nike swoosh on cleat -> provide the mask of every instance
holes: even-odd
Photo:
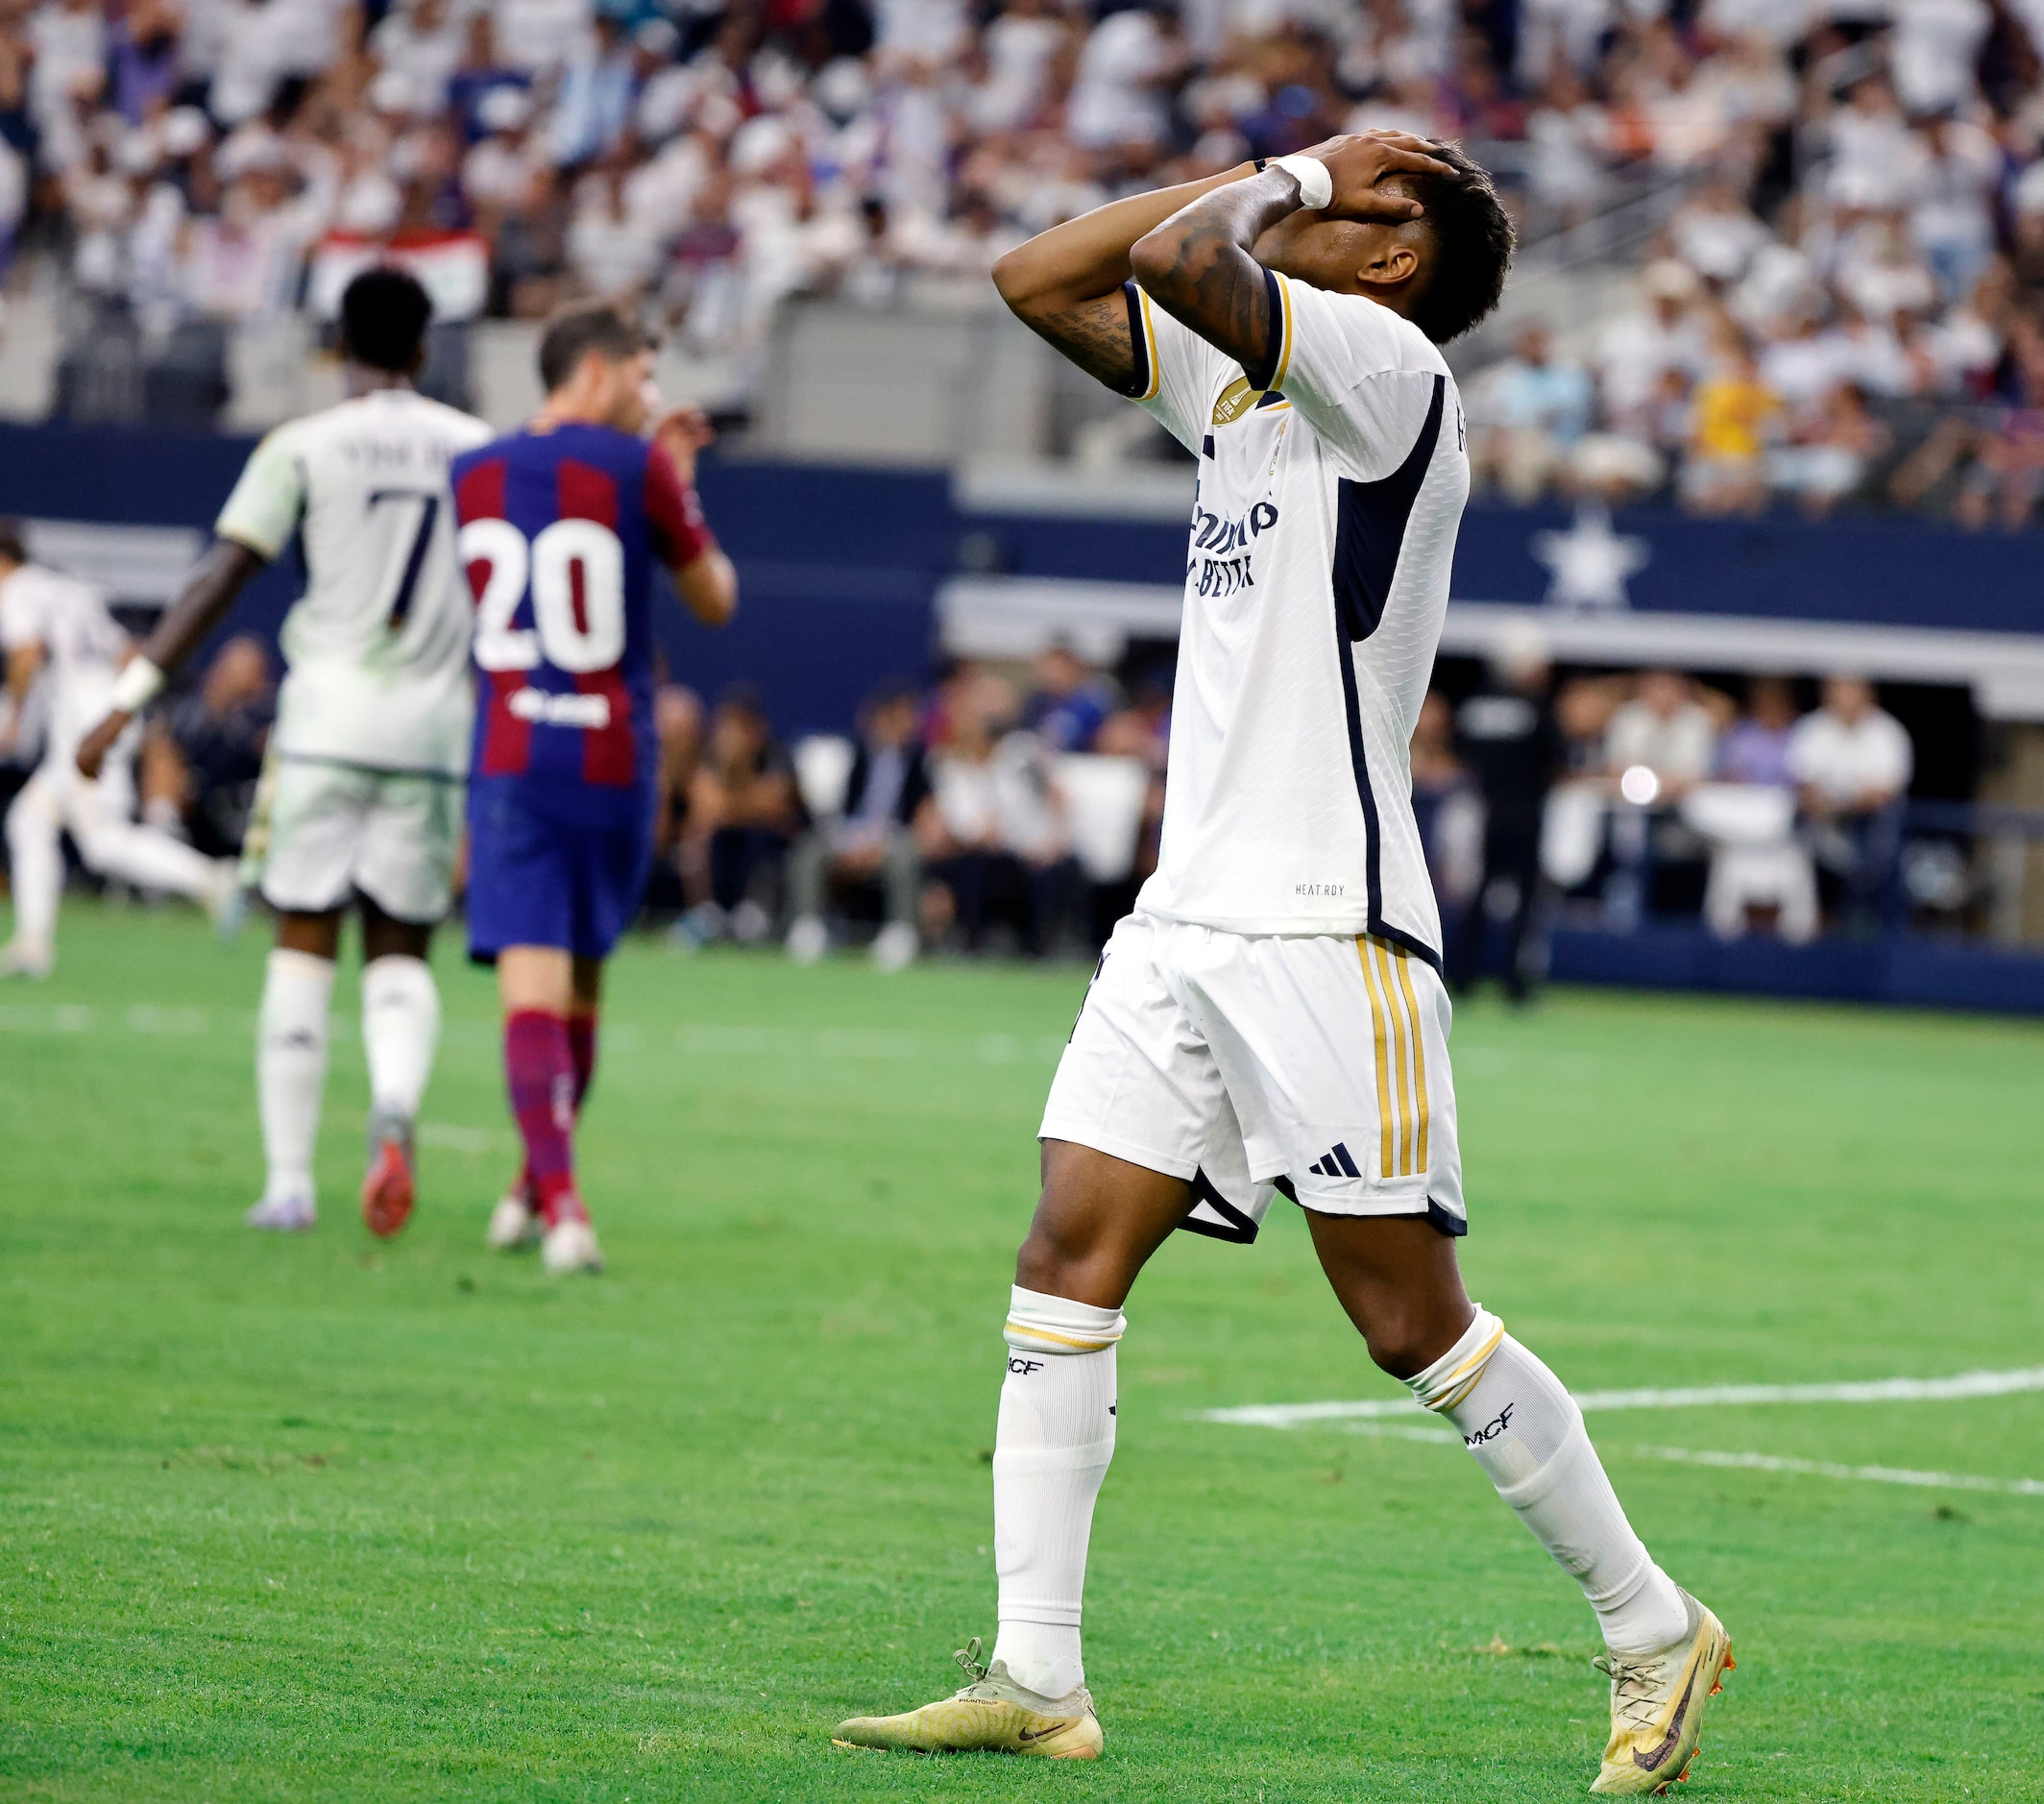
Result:
[[[1057,1722],[1046,1728],[1038,1730],[1022,1729],[1017,1732],[1017,1743],[1027,1743],[1053,1736],[1073,1725],[1067,1720]]]
[[[1638,1768],[1650,1772],[1656,1770],[1669,1756],[1679,1743],[1688,1706],[1694,1694],[1695,1676],[1693,1671],[1673,1717],[1665,1740],[1653,1749],[1645,1753],[1635,1750],[1632,1757]]]

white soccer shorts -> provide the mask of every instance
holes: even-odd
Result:
[[[1405,949],[1373,938],[1245,936],[1132,914],[1112,935],[1054,1079],[1039,1136],[1074,1142],[1193,1182],[1197,1202],[1184,1226],[1225,1239],[1252,1240],[1277,1191],[1310,1210],[1336,1215],[1426,1216],[1450,1235],[1467,1231],[1448,1039],[1452,1011],[1437,972]]]
[[[449,910],[462,824],[463,785],[457,780],[429,774],[388,773],[339,763],[273,754],[263,772],[244,851],[244,868],[273,909],[318,914],[344,907],[358,892],[398,920],[420,924],[438,922]]]

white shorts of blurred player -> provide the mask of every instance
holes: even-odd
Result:
[[[1054,1080],[1039,1136],[1078,1143],[1191,1182],[1196,1201],[1183,1226],[1194,1231],[1243,1242],[1253,1239],[1275,1194],[1283,1193],[1309,1210],[1333,1215],[1426,1217],[1448,1235],[1467,1231],[1448,1043],[1452,1010],[1436,970],[1404,948],[1372,937],[1244,936],[1134,914],[1121,922],[1107,945]]]
[[[359,893],[395,919],[421,925],[438,922],[448,912],[462,826],[463,785],[455,779],[429,773],[393,773],[329,761],[273,754],[264,768],[244,850],[243,876],[276,910],[318,914],[344,907]]]

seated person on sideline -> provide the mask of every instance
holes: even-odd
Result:
[[[1826,680],[1820,708],[1796,722],[1788,747],[1788,768],[1797,784],[1804,811],[1815,829],[1814,851],[1819,865],[1839,890],[1846,925],[1865,928],[1876,924],[1899,845],[1902,803],[1913,772],[1913,746],[1905,727],[1878,705],[1873,687],[1862,677],[1840,673]]]
[[[735,684],[724,692],[715,710],[689,802],[689,838],[706,859],[711,899],[691,915],[704,939],[728,933],[748,944],[765,939],[770,931],[781,859],[804,820],[791,764],[775,739],[760,695],[749,684]]]
[[[1673,810],[1713,772],[1719,721],[1690,676],[1664,668],[1643,673],[1633,698],[1618,708],[1605,733],[1604,774],[1626,803],[1610,816],[1610,846],[1614,866],[1605,898],[1614,924],[1636,922],[1641,908],[1682,914],[1698,898],[1706,870],[1706,843]]]
[[[1651,771],[1658,787],[1654,799],[1671,803],[1712,772],[1717,728],[1709,709],[1696,697],[1691,679],[1672,670],[1654,670],[1642,674],[1634,697],[1616,710],[1605,735],[1604,756],[1607,772],[1615,778],[1637,767]]]
[[[1038,735],[1053,750],[1060,752],[1090,752],[1101,728],[1113,711],[1116,697],[1111,686],[1067,646],[1054,643],[1035,661],[1035,686],[1024,707],[1020,724]]]
[[[1093,748],[1102,755],[1137,757],[1150,773],[1132,877],[1144,880],[1156,870],[1160,845],[1172,702],[1172,671],[1153,669],[1135,676],[1129,705],[1113,715],[1103,725]]]
[[[932,795],[922,810],[915,829],[933,884],[924,896],[924,927],[934,941],[956,926],[967,949],[980,950],[989,926],[1004,918],[1016,924],[1025,949],[1039,954],[1052,946],[1069,912],[1073,868],[1061,797],[1055,785],[1043,742],[1032,733],[1010,729],[1016,710],[1012,689],[1003,678],[982,674],[953,703],[949,742],[932,756]]]
[[[276,696],[268,654],[259,639],[241,635],[224,645],[208,666],[198,692],[176,704],[165,721],[151,721],[142,748],[142,776],[145,819],[178,833],[208,857],[239,856],[276,712]]]
[[[823,908],[832,883],[878,883],[885,892],[886,922],[873,944],[874,963],[884,970],[897,970],[912,961],[918,948],[916,914],[922,865],[912,824],[932,787],[918,731],[918,700],[912,689],[901,684],[876,693],[865,704],[840,818],[813,827],[794,844],[788,863],[792,920],[787,950],[800,963],[814,963],[829,946]]]
[[[687,834],[691,794],[702,754],[705,714],[699,696],[686,686],[665,682],[654,694],[654,719],[659,746],[658,801],[655,815],[653,862],[646,888],[645,908],[657,914],[679,914],[701,901],[708,887],[699,862],[688,859],[691,842]]]
[[[1780,676],[1759,676],[1749,683],[1747,711],[1725,733],[1718,746],[1716,774],[1720,781],[1771,788],[1792,788],[1796,785],[1788,765],[1789,746],[1796,719],[1793,684]]]

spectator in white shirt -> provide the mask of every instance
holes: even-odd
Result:
[[[1715,284],[1727,285],[1740,280],[1770,233],[1745,204],[1736,183],[1723,174],[1713,175],[1674,215],[1668,227],[1675,248],[1686,263]]]
[[[1956,109],[1972,100],[1976,93],[1975,68],[1983,42],[1994,20],[1994,11],[1985,0],[1895,0],[1888,58],[1899,97],[1911,115]]]
[[[1862,676],[1838,673],[1825,681],[1821,707],[1798,721],[1788,749],[1789,768],[1798,782],[1806,811],[1818,819],[1862,817],[1886,810],[1905,793],[1913,771],[1913,747],[1905,727],[1879,706],[1872,686]]]
[[[447,0],[415,0],[413,5],[390,11],[370,36],[367,48],[381,72],[393,110],[416,118],[437,115],[446,104],[450,81],[462,60],[464,26],[452,13]]]
[[[1877,924],[1899,845],[1902,802],[1913,772],[1913,746],[1904,726],[1879,706],[1871,684],[1858,675],[1837,674],[1826,680],[1820,708],[1798,721],[1788,744],[1788,765],[1814,831],[1816,859],[1841,891],[1843,911],[1848,927],[1869,928]]]
[[[1712,714],[1696,696],[1691,681],[1676,670],[1657,669],[1642,675],[1635,696],[1616,710],[1606,733],[1603,757],[1608,773],[1622,780],[1627,771],[1644,768],[1655,779],[1654,801],[1673,801],[1709,775],[1715,764],[1717,725]]]
[[[1605,405],[1620,422],[1651,405],[1665,373],[1677,369],[1692,378],[1708,362],[1705,337],[1691,308],[1699,287],[1695,275],[1685,264],[1667,258],[1649,266],[1643,279],[1648,304],[1644,309],[1621,316],[1600,329],[1596,353]]]
[[[1039,954],[1053,948],[1067,926],[1074,875],[1062,792],[1057,788],[1045,744],[1034,734],[1012,730],[1018,703],[1011,687],[999,677],[979,674],[955,683],[947,741],[931,758],[932,794],[918,815],[917,837],[933,885],[924,897],[925,927],[935,940],[957,929],[968,947],[979,948],[989,926],[1004,917],[1015,922],[1026,949]]]

